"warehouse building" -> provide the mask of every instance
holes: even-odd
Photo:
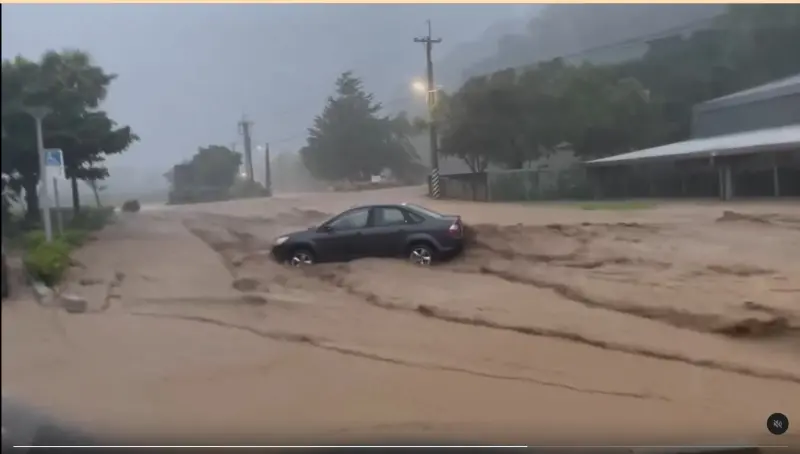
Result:
[[[800,74],[699,104],[693,109],[692,138],[686,141],[586,162],[597,197],[704,197],[717,196],[726,200],[736,197],[800,196]]]

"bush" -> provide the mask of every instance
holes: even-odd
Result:
[[[62,239],[68,244],[72,247],[77,247],[83,245],[87,241],[89,234],[87,231],[81,230],[73,230],[67,230],[59,237]]]
[[[93,208],[87,207],[83,207],[79,213],[73,217],[69,223],[69,229],[93,231],[99,230],[106,226],[111,220],[114,214],[114,208],[112,207]]]
[[[124,202],[121,208],[122,212],[136,212],[140,211],[140,205],[139,201],[134,199],[135,200],[128,200]]]
[[[69,254],[72,248],[69,243],[62,238],[58,238],[51,242],[42,242],[26,253],[23,260],[26,268],[33,277],[40,280],[49,286],[55,285],[61,278],[69,266],[70,262]]]
[[[235,199],[261,197],[268,196],[267,191],[260,182],[243,179],[237,179],[229,190],[230,197]]]
[[[46,237],[44,231],[40,230],[35,230],[24,233],[22,237],[22,244],[23,248],[27,251],[33,250],[46,241]]]

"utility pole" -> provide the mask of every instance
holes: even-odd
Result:
[[[240,132],[243,136],[244,150],[245,165],[246,179],[253,183],[254,178],[252,152],[251,134],[253,123],[244,116],[239,123]]]
[[[265,151],[265,189],[267,198],[272,196],[272,186],[270,154],[269,144],[267,142],[264,147]]]
[[[429,191],[432,198],[436,199],[440,198],[439,172],[438,153],[438,141],[437,130],[434,117],[434,109],[436,101],[436,90],[434,80],[434,74],[432,56],[433,45],[443,42],[441,38],[433,39],[431,21],[427,20],[428,36],[415,38],[413,42],[425,44],[427,68],[427,100],[429,116],[429,124],[431,163],[431,170]]]
[[[44,226],[46,242],[53,241],[50,203],[48,191],[48,180],[47,173],[48,167],[45,161],[45,150],[43,142],[42,120],[52,112],[50,108],[42,106],[27,107],[23,110],[34,119],[35,124],[37,151],[39,163],[40,184],[39,200],[40,208],[42,212],[42,219]]]

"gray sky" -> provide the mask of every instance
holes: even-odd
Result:
[[[274,150],[295,150],[304,144],[304,132],[331,92],[335,78],[342,70],[351,69],[364,78],[366,87],[385,103],[398,98],[398,88],[424,73],[424,54],[420,44],[413,43],[411,38],[426,33],[425,19],[433,20],[434,34],[445,39],[437,49],[439,57],[461,42],[477,39],[489,25],[524,14],[526,5],[304,5],[276,4],[204,5],[200,4],[32,5],[2,5],[2,52],[4,59],[19,54],[35,60],[47,49],[76,48],[90,52],[100,66],[119,75],[104,106],[113,118],[132,127],[143,139],[129,151],[110,162],[119,165],[156,168],[162,171],[183,158],[191,156],[199,145],[240,143],[235,125],[244,112],[255,122],[254,139],[258,142],[272,141]]]

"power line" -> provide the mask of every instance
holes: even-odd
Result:
[[[620,47],[666,36],[674,35],[680,32],[691,30],[696,27],[706,23],[710,23],[716,21],[726,13],[722,13],[709,17],[692,21],[670,28],[655,32],[601,45],[595,46],[571,53],[553,57],[548,57],[539,61],[547,61],[557,59],[568,59],[581,56],[582,55],[616,47]],[[537,64],[538,62],[524,64],[512,68],[517,69],[528,67]]]

